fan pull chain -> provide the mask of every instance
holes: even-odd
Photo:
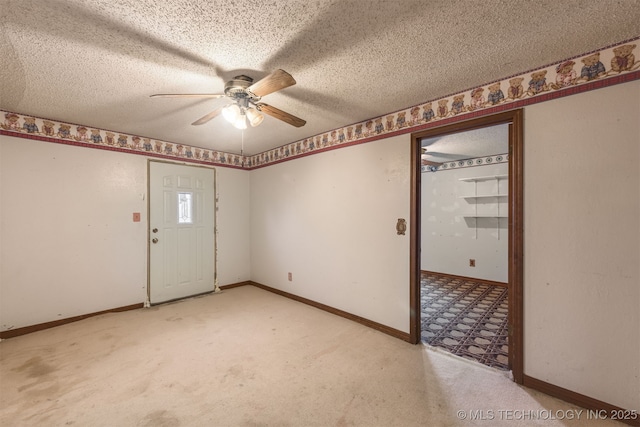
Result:
[[[242,164],[243,168],[245,166],[244,149],[244,130],[241,130],[241,152]]]

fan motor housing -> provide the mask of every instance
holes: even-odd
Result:
[[[254,98],[246,89],[253,83],[253,79],[245,75],[241,75],[235,77],[231,80],[225,84],[224,94],[232,98]]]

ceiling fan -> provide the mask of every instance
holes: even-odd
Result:
[[[223,94],[155,94],[150,97],[171,97],[230,98],[232,102],[211,112],[192,123],[192,125],[202,125],[221,114],[238,129],[247,129],[247,120],[252,127],[258,126],[264,119],[263,113],[296,127],[304,126],[306,121],[260,101],[262,97],[296,84],[292,76],[284,70],[279,69],[254,83],[252,78],[245,75],[238,75],[226,83]]]

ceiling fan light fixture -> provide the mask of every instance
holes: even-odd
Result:
[[[236,118],[232,123],[234,127],[238,129],[243,130],[247,128],[246,117],[244,111],[240,111],[240,112]]]
[[[225,119],[231,123],[234,124],[237,120],[241,113],[240,107],[237,104],[233,103],[235,104],[230,104],[226,106],[222,109],[222,114]]]
[[[249,122],[252,127],[255,127],[261,124],[264,119],[264,115],[259,112],[256,108],[251,107],[246,110],[246,115]]]

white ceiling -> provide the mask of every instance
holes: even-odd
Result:
[[[0,48],[0,109],[45,118],[239,154],[242,134],[220,116],[201,127],[189,124],[223,104],[226,100],[149,98],[152,93],[222,93],[226,80],[243,73],[257,80],[277,69],[287,70],[298,84],[267,96],[262,101],[307,120],[305,127],[297,128],[267,116],[262,125],[244,132],[244,154],[254,154],[349,124],[389,113],[633,38],[640,34],[640,0],[485,0],[204,0],[0,0],[1,39]]]

